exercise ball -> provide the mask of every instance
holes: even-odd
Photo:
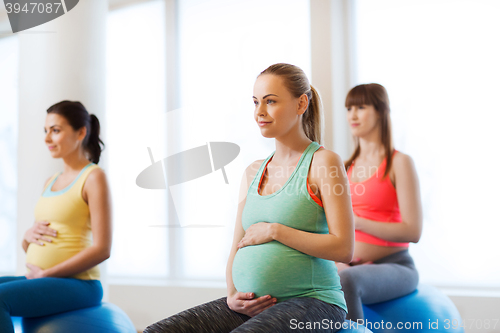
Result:
[[[42,317],[28,318],[12,317],[15,333],[135,333],[137,332],[128,316],[116,305],[109,303],[102,303],[101,305]]]
[[[459,326],[463,323],[461,317],[453,302],[449,298],[436,288],[425,284],[419,284],[415,291],[405,296],[388,301],[369,305],[364,304],[363,307],[365,320],[363,324],[375,333],[383,333],[407,331],[413,331],[421,333],[440,333],[444,332],[463,333],[465,328]]]

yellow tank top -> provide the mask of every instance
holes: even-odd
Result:
[[[49,183],[45,188],[35,207],[35,221],[46,221],[50,222],[49,227],[57,230],[57,236],[52,238],[52,242],[45,242],[43,246],[31,242],[27,250],[26,262],[47,269],[56,265],[70,258],[91,245],[91,228],[89,207],[82,197],[82,190],[89,173],[100,166],[93,163],[88,163],[80,172],[73,182],[65,188],[59,191],[50,191],[57,177],[62,173],[57,173],[50,179]],[[98,265],[93,268],[70,277],[85,280],[90,280],[99,279],[100,274]]]

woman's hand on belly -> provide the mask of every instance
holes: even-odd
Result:
[[[27,279],[30,279],[41,278],[45,277],[44,270],[41,268],[35,265],[28,263],[26,265],[30,270],[30,272],[25,275]]]
[[[255,316],[265,310],[272,306],[276,303],[277,299],[273,298],[269,295],[262,296],[258,298],[254,299],[255,295],[254,293],[249,293],[237,292],[232,295],[227,297],[227,303],[229,308],[234,311],[251,317]]]
[[[41,241],[52,242],[52,239],[46,236],[56,237],[58,231],[49,227],[50,222],[44,221],[35,221],[34,225],[25,232],[24,239],[29,243],[35,243],[42,246],[45,244]]]
[[[260,244],[267,243],[273,240],[272,231],[273,223],[259,222],[252,225],[245,231],[245,235],[240,241],[237,246],[239,249],[251,245],[256,245]]]

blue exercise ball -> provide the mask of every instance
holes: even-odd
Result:
[[[12,317],[12,319],[16,333],[91,333],[135,333],[137,332],[131,321],[124,311],[114,304],[108,303],[103,303],[98,306],[41,317],[29,318]]]
[[[449,298],[436,288],[425,284],[420,284],[414,292],[405,296],[389,301],[367,305],[363,304],[364,316],[365,316],[364,325],[375,333],[383,333],[407,331],[413,331],[421,333],[440,333],[444,332],[463,333],[462,320],[457,308]]]

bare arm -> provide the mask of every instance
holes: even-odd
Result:
[[[245,232],[242,226],[241,218],[242,214],[246,201],[246,196],[249,186],[246,171],[242,178],[240,187],[237,214],[234,233],[232,245],[227,264],[226,270],[226,274],[227,292],[229,296],[234,295],[237,291],[233,284],[232,275],[232,267],[233,261],[237,251],[237,245],[239,241],[243,238]]]
[[[71,258],[43,271],[43,275],[47,277],[65,277],[72,276],[87,270],[95,266],[110,257],[112,236],[111,219],[111,203],[108,185],[104,172],[100,169],[95,169],[89,175],[85,183],[83,191],[88,199],[88,204],[90,212],[91,227],[93,239],[93,243],[90,247],[86,248]]]
[[[395,175],[395,180],[396,190],[402,221],[401,223],[387,223],[365,219],[360,217],[355,217],[356,229],[365,232],[382,239],[393,242],[411,242],[418,243],[422,232],[422,212],[419,183],[418,178],[413,161],[410,156],[401,153],[397,153],[394,158],[393,164]]]
[[[306,232],[289,227],[279,223],[256,223],[246,230],[244,239],[240,242],[239,247],[263,243],[275,240],[285,245],[312,256],[324,259],[350,263],[354,250],[354,226],[352,208],[349,192],[349,185],[342,160],[336,153],[328,150],[322,150],[315,154],[314,166],[321,170],[328,171],[319,173],[318,182],[329,230],[329,234],[321,234]],[[335,174],[334,178],[330,174]]]

